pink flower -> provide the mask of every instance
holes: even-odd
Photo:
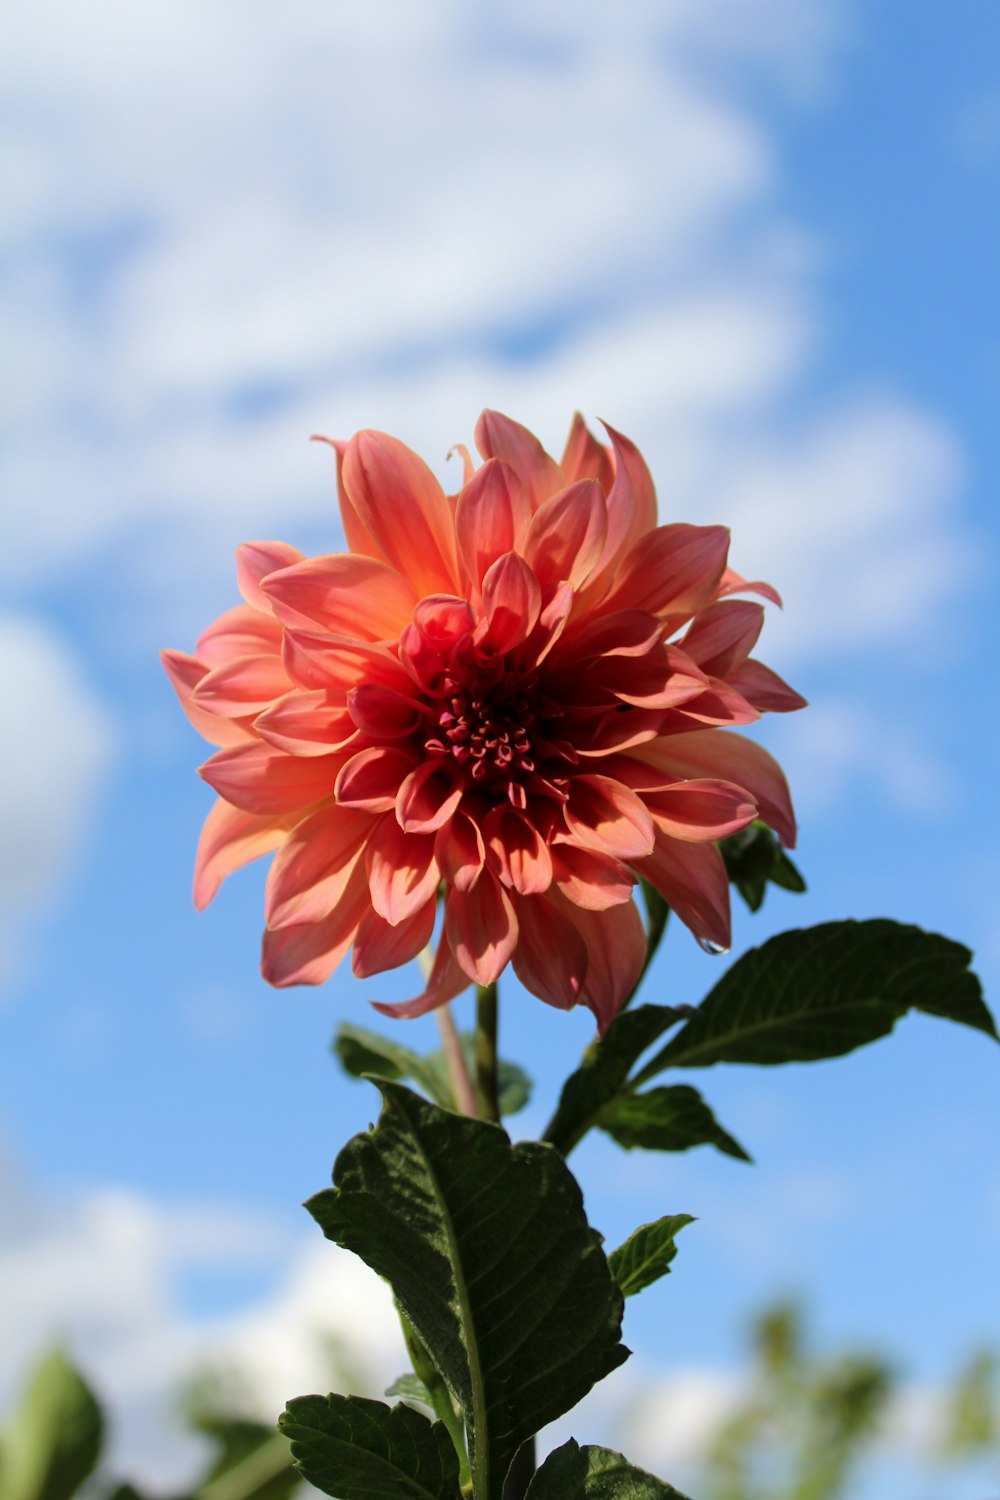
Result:
[[[560,464],[518,423],[488,411],[477,424],[478,470],[463,449],[464,485],[448,497],[424,463],[399,441],[371,430],[335,445],[347,552],[308,559],[285,542],[248,543],[237,551],[238,584],[245,602],[222,615],[200,638],[195,656],[165,651],[164,664],[193,725],[218,749],[200,771],[219,796],[205,823],[196,860],[194,902],[204,908],[228,872],[262,854],[274,853],[266,888],[262,973],[274,985],[323,982],[350,949],[355,974],[364,977],[411,960],[433,939],[439,891],[444,895],[443,928],[425,993],[385,1012],[412,1017],[447,1002],[471,982],[493,982],[509,962],[526,988],[559,1008],[586,1003],[605,1029],[636,981],[646,951],[643,926],[632,892],[643,875],[703,944],[729,946],[729,885],[716,843],[760,816],[792,847],[796,829],[785,778],[767,751],[728,730],[804,701],[750,654],[762,627],[763,605],[729,597],[748,590],[780,603],[768,585],[747,583],[727,567],[729,533],[722,526],[657,525],[654,485],[636,447],[609,428],[610,448],[598,443],[577,416]]]

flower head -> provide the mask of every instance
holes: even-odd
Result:
[[[492,983],[509,961],[528,990],[559,1008],[586,1003],[605,1029],[639,976],[646,945],[633,887],[645,876],[704,945],[727,947],[730,933],[728,882],[716,842],[761,816],[790,847],[796,830],[785,778],[769,753],[730,730],[804,701],[750,653],[763,625],[763,605],[729,597],[749,591],[780,603],[768,585],[747,582],[727,567],[729,532],[720,526],[657,525],[654,487],[638,450],[613,430],[603,447],[577,416],[558,464],[524,427],[490,411],[477,424],[478,469],[463,449],[464,485],[449,497],[422,461],[397,440],[370,430],[335,445],[340,503],[349,552],[309,558],[283,542],[248,543],[238,550],[238,583],[244,600],[205,631],[194,655],[165,651],[165,667],[194,726],[218,748],[200,772],[219,795],[202,832],[195,873],[195,902],[205,906],[229,871],[262,854],[274,853],[266,887],[263,974],[274,985],[323,982],[348,950],[360,977],[392,968],[416,956],[433,938],[439,892],[444,894],[443,926],[427,988],[417,999],[381,1010],[414,1016],[450,1000],[471,982]]]

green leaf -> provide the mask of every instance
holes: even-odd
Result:
[[[720,1062],[775,1064],[839,1056],[887,1034],[909,1008],[955,1020],[996,1037],[994,1022],[983,1001],[978,978],[967,969],[972,954],[960,944],[912,926],[878,918],[867,922],[843,921],[787,932],[748,952],[731,967],[687,1023],[635,1077],[640,1084],[667,1067],[704,1067]]]
[[[346,1022],[338,1028],[333,1048],[346,1071],[354,1077],[362,1078],[373,1075],[393,1081],[411,1079],[435,1102],[445,1108],[454,1109],[455,1103],[447,1061],[443,1049],[421,1055],[385,1036]],[[515,1064],[500,1060],[498,1064],[500,1109],[503,1115],[513,1114],[525,1107],[531,1095],[531,1081],[527,1074]],[[462,1033],[461,1040],[468,1067],[475,1070],[474,1033]]]
[[[680,1230],[696,1220],[690,1214],[667,1215],[651,1223],[640,1226],[609,1257],[609,1264],[623,1294],[627,1299],[670,1272],[670,1265],[677,1253],[675,1239]]]
[[[314,1486],[337,1500],[459,1500],[458,1457],[443,1424],[433,1422],[404,1403],[391,1407],[370,1399],[332,1394],[304,1396],[291,1401],[278,1421],[282,1432],[290,1439],[292,1454],[303,1475]]]
[[[628,1357],[619,1340],[623,1302],[595,1233],[586,1222],[580,1190],[557,1151],[536,1141],[512,1145],[500,1127],[440,1110],[397,1083],[380,1083],[385,1105],[376,1131],[351,1139],[336,1161],[333,1187],[306,1204],[327,1236],[359,1255],[392,1286],[398,1302],[463,1410],[469,1439],[475,1500],[498,1500],[506,1470],[520,1445],[540,1428],[572,1407],[594,1384]]]
[[[527,1491],[526,1500],[685,1500],[676,1489],[630,1463],[618,1452],[595,1446],[581,1447],[572,1439],[549,1455],[534,1477]]]
[[[396,1396],[410,1403],[417,1402],[433,1410],[433,1402],[429,1389],[423,1380],[413,1372],[407,1372],[398,1377],[383,1393],[387,1396]]]
[[[96,1466],[102,1445],[103,1419],[100,1407],[86,1383],[62,1352],[55,1350],[46,1355],[35,1369],[20,1408],[12,1417],[0,1440],[0,1492],[5,1500],[69,1500]]]
[[[690,1009],[644,1005],[618,1015],[603,1039],[591,1043],[584,1055],[581,1065],[564,1084],[557,1108],[543,1136],[566,1156],[595,1122],[602,1109],[619,1093],[633,1064],[668,1028],[691,1014]]]
[[[702,1144],[711,1144],[724,1153],[745,1161],[752,1160],[740,1143],[719,1125],[711,1109],[696,1089],[686,1085],[653,1088],[641,1094],[620,1096],[605,1107],[598,1120],[599,1127],[626,1149],[638,1148],[665,1151],[683,1151]]]
[[[770,829],[759,820],[721,842],[720,847],[730,881],[734,884],[751,911],[757,911],[763,903],[768,883],[792,892],[801,893],[806,890],[805,881]]]

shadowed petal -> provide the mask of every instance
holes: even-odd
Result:
[[[445,910],[445,929],[453,952],[461,968],[472,980],[481,985],[488,985],[496,980],[511,957],[517,943],[518,931],[517,921],[510,898],[495,878],[487,870],[471,890],[464,892],[454,890],[448,895]]]
[[[760,662],[750,658],[727,674],[727,682],[761,712],[790,712],[806,706],[806,700],[770,669]]]
[[[635,901],[614,905],[602,911],[583,911],[561,897],[557,897],[561,909],[577,929],[585,944],[587,952],[587,970],[580,997],[597,1018],[599,1032],[603,1035],[638,982],[646,958],[646,935]]]
[[[459,891],[467,891],[477,882],[485,862],[485,843],[479,827],[474,819],[459,810],[450,820],[438,830],[435,841],[435,853],[444,879]]]
[[[713,604],[700,612],[680,642],[682,649],[709,675],[731,679],[732,669],[744,661],[756,643],[764,623],[764,607],[746,600]]]
[[[692,842],[708,842],[728,837],[746,827],[757,815],[757,803],[742,787],[726,781],[702,779],[686,781],[645,794],[644,798],[658,829],[674,838]]]
[[[409,1001],[392,1003],[373,1002],[373,1008],[381,1013],[394,1018],[412,1019],[434,1010],[456,998],[472,982],[459,965],[452,952],[446,936],[442,934],[426,987],[422,994]]]
[[[389,924],[370,907],[363,916],[355,939],[351,968],[357,978],[365,978],[403,964],[418,956],[428,944],[433,934],[437,904],[436,898],[432,897],[423,907],[395,926]]]
[[[655,490],[651,476],[643,458],[633,443],[606,423],[602,423],[611,440],[614,456],[614,482],[607,492],[607,508],[608,522],[605,546],[601,560],[601,568],[610,567],[656,527],[657,507]]]
[[[363,683],[348,693],[348,709],[352,721],[367,734],[380,739],[394,739],[406,737],[414,731],[424,719],[424,707],[411,696],[377,683]]]
[[[684,843],[671,838],[657,829],[655,848],[652,856],[634,862],[636,870],[659,890],[670,907],[700,941],[727,951],[731,943],[729,882],[722,856],[713,844]]]
[[[778,763],[770,753],[757,743],[737,734],[701,731],[670,736],[630,752],[630,757],[639,764],[644,764],[670,778],[718,776],[742,785],[758,803],[760,816],[777,833],[785,847],[794,848],[796,840],[796,825],[787,781]]]
[[[360,681],[375,682],[407,692],[411,685],[408,675],[395,657],[384,645],[290,629],[285,631],[282,653],[286,669],[291,677],[305,688],[341,692],[346,707],[346,693]]]
[[[587,946],[575,924],[549,898],[538,896],[514,898],[518,927],[518,942],[512,958],[512,967],[526,989],[547,1003],[561,1009],[568,1009],[580,1002],[588,966]]]

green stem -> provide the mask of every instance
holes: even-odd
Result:
[[[460,1113],[472,1117],[477,1115],[477,1097],[467,1063],[465,1053],[455,1024],[450,1005],[445,1005],[435,1012],[447,1064],[456,1106]]]
[[[407,1350],[415,1373],[427,1389],[435,1413],[445,1426],[451,1438],[459,1458],[460,1470],[460,1487],[465,1491],[471,1487],[471,1472],[462,1420],[457,1412],[449,1390],[444,1380],[416,1332],[397,1303],[396,1306]]]
[[[479,1118],[497,1123],[500,1121],[497,1048],[498,1010],[497,985],[477,986],[476,1034],[475,1043],[476,1078]]]
[[[293,1468],[289,1440],[279,1433],[251,1452],[221,1476],[203,1485],[195,1491],[195,1500],[244,1500],[259,1493],[267,1483]]]

